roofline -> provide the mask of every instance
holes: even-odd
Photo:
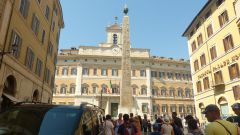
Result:
[[[204,6],[198,13],[191,22],[190,25],[189,24],[187,28],[182,35],[183,37],[187,36],[184,34],[186,34],[194,22],[197,18],[203,11],[204,10],[205,10],[208,5],[212,2],[212,0],[208,0],[206,4]]]
[[[57,0],[59,8],[61,12],[61,16],[62,28],[66,27],[65,26],[63,15],[62,4],[61,6],[60,0]]]

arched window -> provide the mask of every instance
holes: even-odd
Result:
[[[85,83],[83,84],[82,85],[82,89],[81,87],[82,94],[88,94],[88,89],[89,85]]]
[[[63,84],[62,83],[60,90],[60,94],[66,94],[66,89],[67,85]]]
[[[143,86],[141,89],[141,95],[147,95],[147,88]]]
[[[39,99],[39,91],[37,90],[35,90],[33,94],[33,96],[32,101],[37,102]]]
[[[68,68],[63,68],[62,70],[62,74],[63,76],[67,76],[68,74]]]
[[[75,84],[71,84],[70,87],[70,94],[75,94],[76,85]]]
[[[190,98],[191,94],[190,90],[191,89],[187,88],[185,90],[185,96],[188,98]]]
[[[71,75],[77,75],[77,68],[71,68]]]
[[[118,41],[117,42],[118,38],[117,40],[117,34],[113,34],[113,44],[116,45],[117,45]]]
[[[178,97],[182,97],[183,96],[183,92],[182,88],[178,88]]]
[[[165,97],[166,95],[166,89],[167,88],[163,87],[161,89],[161,95]]]
[[[93,83],[92,86],[92,93],[96,94],[97,92],[98,94],[98,85],[95,83]]]
[[[106,84],[102,84],[102,93],[107,93],[107,85]]]
[[[223,118],[227,118],[229,115],[228,102],[225,97],[220,97],[218,101],[218,103],[220,107],[221,114]]]
[[[174,97],[175,95],[175,89],[171,87],[169,92],[170,96],[170,97]]]

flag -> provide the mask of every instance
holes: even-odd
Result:
[[[112,84],[110,79],[110,89],[112,89]]]

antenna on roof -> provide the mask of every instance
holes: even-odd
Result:
[[[118,21],[118,17],[116,16],[115,16],[115,23],[116,25]]]

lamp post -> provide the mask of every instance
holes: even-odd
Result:
[[[102,99],[103,87],[101,90],[100,102],[100,106],[102,110]]]
[[[7,51],[5,52],[4,50],[0,52],[1,57],[0,58],[0,69],[1,69],[4,55],[9,54],[14,54],[17,50],[18,46],[15,42],[13,45],[12,43],[12,50],[11,51]]]

